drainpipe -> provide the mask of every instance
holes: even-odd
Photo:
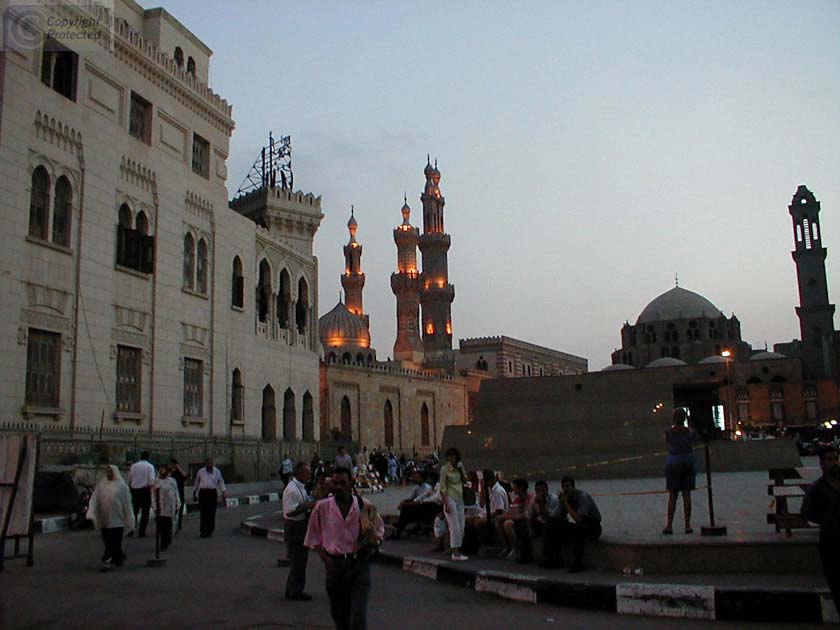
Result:
[[[210,371],[209,392],[210,397],[209,402],[209,435],[214,436],[214,397],[215,369],[216,367],[214,359],[215,355],[215,319],[216,303],[215,299],[216,255],[216,239],[215,220],[211,217],[211,241],[212,245],[211,258],[211,268],[210,280],[211,284],[210,297],[211,304],[209,342]]]
[[[154,263],[152,277],[152,297],[150,350],[151,354],[150,381],[149,422],[149,433],[152,434],[154,429],[155,405],[155,393],[156,385],[155,381],[156,351],[156,339],[157,321],[156,317],[157,305],[158,264],[159,256],[159,224],[160,220],[159,203],[159,196],[156,175],[152,174],[152,191],[155,217],[154,224]]]
[[[77,390],[78,356],[79,350],[79,316],[81,295],[80,280],[80,272],[82,256],[82,242],[84,203],[85,177],[85,162],[80,133],[77,139],[78,161],[80,173],[79,192],[77,242],[76,248],[74,312],[71,385],[70,428],[71,436],[74,431],[76,424]],[[95,353],[95,347],[90,349]]]

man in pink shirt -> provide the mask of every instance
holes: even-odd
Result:
[[[372,505],[352,493],[351,470],[340,467],[333,470],[332,481],[334,495],[318,502],[312,511],[304,543],[318,553],[324,563],[326,574],[326,588],[330,601],[330,612],[338,630],[364,630],[366,626],[367,601],[370,589],[370,556],[371,548],[360,540],[362,532],[362,509],[367,511]],[[384,523],[377,514],[372,524],[376,539],[380,542],[384,535]]]

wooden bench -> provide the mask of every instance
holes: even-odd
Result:
[[[775,512],[767,513],[767,523],[775,525],[777,534],[784,529],[788,538],[792,536],[792,529],[810,529],[814,527],[800,516],[798,512],[789,513],[788,498],[804,498],[806,490],[810,484],[802,481],[787,483],[787,480],[802,480],[802,474],[794,468],[769,469],[769,478],[774,482],[768,485],[768,495],[774,497],[775,505]]]

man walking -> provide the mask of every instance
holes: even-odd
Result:
[[[801,516],[810,522],[820,524],[819,544],[819,551],[823,569],[836,609],[840,612],[840,565],[837,560],[840,556],[840,463],[837,449],[830,446],[820,452],[819,459],[823,474],[821,478],[809,486],[801,508]]]
[[[178,494],[180,502],[180,507],[178,511],[177,526],[177,531],[181,531],[183,524],[183,519],[185,511],[185,484],[188,476],[181,467],[177,459],[172,458],[170,462],[169,471],[170,477],[175,480],[178,490]]]
[[[200,538],[211,537],[215,527],[215,520],[216,510],[220,494],[223,501],[227,495],[224,481],[220,471],[215,467],[213,458],[207,458],[205,467],[201,468],[195,477],[193,498],[198,500],[200,512]]]
[[[306,581],[306,574],[308,558],[308,550],[304,544],[308,522],[308,515],[315,503],[307,493],[305,484],[309,481],[311,471],[309,465],[303,462],[298,462],[293,469],[293,476],[284,489],[282,501],[284,519],[285,539],[287,554],[291,567],[288,575],[285,594],[286,599],[296,601],[310,601],[312,596],[304,592]]]
[[[365,630],[368,597],[371,583],[369,548],[360,541],[360,537],[370,537],[380,541],[384,535],[384,523],[378,515],[371,519],[371,505],[351,492],[352,485],[351,472],[346,468],[337,468],[333,471],[332,482],[334,495],[317,503],[312,512],[305,540],[306,546],[316,550],[324,563],[326,574],[326,588],[330,601],[330,613],[338,630]]]
[[[145,537],[148,524],[151,505],[152,493],[156,475],[154,466],[148,461],[149,455],[148,451],[143,451],[140,456],[140,460],[136,462],[130,467],[128,477],[135,521],[139,523],[138,537]],[[138,514],[142,515],[138,521]],[[133,532],[129,532],[130,537]]]
[[[339,445],[338,449],[337,454],[334,460],[334,468],[345,468],[351,471],[352,475],[353,461],[350,455],[346,451],[345,447]]]
[[[179,512],[181,505],[177,482],[169,474],[168,468],[164,465],[160,465],[158,472],[158,478],[155,491],[155,504],[157,516],[157,526],[159,530],[161,551],[166,551],[172,542],[173,520]]]

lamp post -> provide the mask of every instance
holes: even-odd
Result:
[[[711,470],[710,463],[710,455],[709,436],[706,436],[704,442],[705,467],[707,486],[707,496],[710,522],[709,526],[701,526],[701,536],[723,536],[727,534],[726,526],[716,525],[715,521],[713,495]],[[727,385],[731,390],[731,374],[730,367],[731,353],[727,348],[720,353],[726,362],[727,368]],[[732,409],[731,404],[732,398],[731,393],[728,397],[730,402],[730,422],[732,417]]]

